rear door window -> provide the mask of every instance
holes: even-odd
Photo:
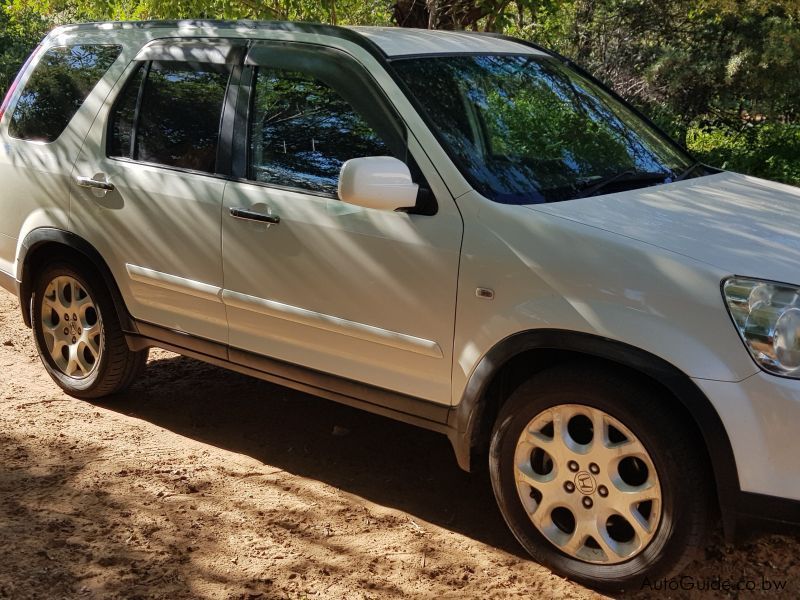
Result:
[[[63,132],[72,118],[121,52],[121,46],[111,45],[75,45],[68,47],[51,48],[44,53],[27,82],[16,104],[9,126],[10,135],[19,139],[47,142],[55,141]]]
[[[111,119],[109,147],[109,155],[149,163],[204,172],[215,172],[222,110],[231,69],[229,64],[202,64],[179,61],[153,61],[142,66],[129,82],[115,106]]]

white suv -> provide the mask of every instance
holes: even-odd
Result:
[[[98,398],[126,388],[144,368],[148,347],[157,346],[447,434],[462,469],[488,469],[499,507],[516,538],[535,559],[565,576],[602,589],[632,588],[646,578],[673,575],[703,542],[706,522],[719,513],[726,533],[757,514],[779,523],[800,522],[800,189],[703,167],[606,88],[563,58],[516,39],[474,34],[253,22],[151,22],[67,26],[53,31],[33,54],[3,105],[0,132],[0,284],[16,293],[47,370],[62,388],[78,398]]]

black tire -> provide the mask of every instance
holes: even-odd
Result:
[[[147,362],[148,350],[132,351],[128,348],[112,298],[103,281],[93,270],[67,262],[53,263],[40,273],[35,282],[31,302],[32,323],[37,350],[44,366],[50,376],[67,394],[80,399],[96,399],[118,393],[129,387],[142,372]],[[42,316],[44,311],[50,309],[44,307],[44,297],[49,285],[58,277],[68,277],[77,281],[93,302],[99,322],[99,346],[102,350],[90,373],[83,377],[70,376],[58,365],[48,349]],[[68,326],[69,322],[60,322],[60,326]]]
[[[677,416],[667,397],[657,388],[624,378],[597,367],[554,367],[538,374],[514,391],[502,408],[495,423],[490,444],[489,470],[495,496],[505,520],[518,541],[535,560],[562,576],[602,591],[640,590],[646,579],[655,581],[676,575],[683,566],[697,555],[704,542],[706,521],[709,516],[711,492],[710,475],[701,447],[689,432],[693,430]],[[564,552],[539,531],[529,516],[520,498],[515,477],[515,453],[518,440],[530,422],[548,408],[570,404],[587,406],[604,412],[629,429],[644,446],[652,460],[661,489],[661,516],[652,538],[646,546],[627,560],[613,564],[589,562]],[[589,518],[593,510],[587,510],[584,514]]]

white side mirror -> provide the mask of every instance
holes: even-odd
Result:
[[[338,187],[339,198],[344,202],[363,207],[392,211],[401,208],[413,208],[416,204],[418,185],[414,183],[407,165],[393,157],[382,156],[357,158],[346,161],[341,168]]]

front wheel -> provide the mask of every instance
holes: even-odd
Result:
[[[561,575],[602,590],[639,589],[646,576],[652,580],[674,574],[702,544],[709,503],[709,486],[702,456],[685,423],[670,410],[669,399],[652,387],[610,376],[603,371],[572,368],[556,368],[538,375],[517,389],[503,407],[494,427],[490,450],[490,471],[494,492],[504,518],[517,539],[535,559]]]
[[[31,304],[34,335],[38,352],[46,370],[56,383],[70,395],[84,399],[98,398],[124,390],[140,374],[146,363],[148,350],[133,352],[128,347],[111,297],[99,276],[68,263],[50,265],[36,280]]]

